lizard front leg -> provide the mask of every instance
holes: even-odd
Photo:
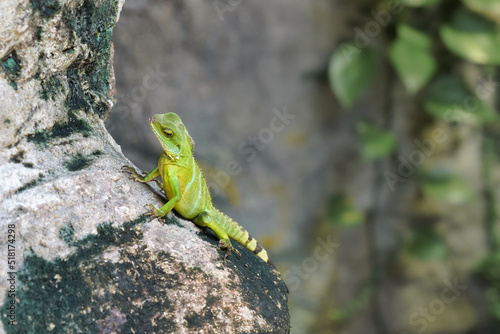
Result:
[[[138,182],[145,183],[157,178],[160,174],[159,169],[158,167],[153,170],[150,172],[143,175],[140,175],[133,167],[129,166],[122,166],[122,171],[130,174],[129,177],[131,179]]]
[[[181,193],[179,180],[176,174],[168,176],[167,181],[173,193],[173,197],[160,209],[156,208],[153,204],[148,204],[149,210],[146,214],[150,216],[161,218],[168,214],[175,206],[179,202],[181,198]]]

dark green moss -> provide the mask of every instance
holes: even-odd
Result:
[[[217,295],[217,290],[221,288],[219,284],[216,284],[215,286],[215,290],[211,291],[208,292],[206,299],[207,304],[210,305],[216,305],[216,304],[221,302],[221,296]]]
[[[10,124],[11,123],[10,119],[5,119],[4,122],[4,124]]]
[[[57,0],[30,0],[33,11],[38,11],[43,18],[49,18],[61,10],[63,23],[70,32],[70,45],[65,52],[74,52],[75,36],[90,49],[90,57],[78,56],[74,62],[69,66],[66,73],[69,90],[66,100],[67,111],[83,110],[87,112],[94,112],[102,117],[109,111],[110,107],[107,102],[108,98],[109,80],[111,67],[110,62],[111,37],[115,22],[117,11],[117,0],[111,0],[99,5],[90,0],[85,0],[74,7],[66,6],[62,7]],[[40,93],[44,100],[53,99],[64,88],[59,79],[55,77],[50,77],[41,81],[42,89]],[[43,32],[43,27],[38,27],[36,31],[36,37],[40,42]],[[39,56],[42,60],[44,56],[42,52]]]
[[[183,288],[181,276],[210,282],[210,277],[198,268],[188,268],[166,252],[159,252],[156,257],[140,241],[143,237],[142,232],[138,225],[147,221],[148,217],[142,216],[137,219],[116,227],[108,222],[99,225],[96,233],[76,241],[71,227],[63,228],[60,234],[64,241],[69,241],[76,248],[75,252],[66,257],[48,261],[34,254],[26,254],[23,266],[18,272],[18,291],[16,291],[18,323],[16,327],[6,325],[9,318],[2,317],[7,333],[47,333],[50,325],[53,333],[174,333],[179,331],[170,315],[177,311],[175,304],[170,301],[165,293],[165,289],[176,290]],[[269,284],[268,279],[275,279],[277,274],[269,270],[267,265],[244,248],[236,244],[243,257],[232,264],[229,259],[224,263],[237,271],[242,269],[241,277],[248,277],[242,283],[241,291],[248,291],[247,303],[250,308],[257,310],[269,321],[289,323],[287,308],[277,314],[272,313],[271,303],[284,297],[279,292],[261,288]],[[185,319],[189,327],[196,329],[205,322],[213,322],[214,316],[210,309],[225,296],[217,296],[217,284],[209,289],[205,307],[199,311],[189,313]],[[119,250],[119,261],[109,262],[101,255],[112,247]],[[169,263],[173,268],[167,272],[163,269],[162,263]],[[7,297],[2,310],[4,313],[9,301]],[[217,241],[205,235],[208,239],[216,245]],[[163,311],[168,315],[158,317]],[[225,312],[232,313],[228,307]]]
[[[33,163],[25,162],[23,162],[22,165],[27,168],[32,168],[34,167]]]
[[[164,283],[168,282],[174,289],[179,287],[178,279],[151,261],[151,253],[143,246],[133,252],[126,250],[120,251],[120,262],[103,261],[101,256],[109,247],[116,246],[120,248],[137,243],[143,237],[137,225],[145,222],[147,217],[141,217],[118,227],[113,227],[111,223],[101,224],[97,233],[78,241],[73,240],[72,227],[60,232],[65,239],[69,239],[77,248],[76,252],[64,259],[58,258],[53,261],[47,261],[36,255],[26,255],[23,267],[18,273],[19,283],[17,313],[17,327],[7,326],[8,318],[2,317],[6,330],[15,333],[49,333],[49,325],[53,327],[53,333],[109,333],[113,332],[130,333],[134,332],[149,333],[171,333],[177,330],[173,321],[168,317],[157,318],[158,310],[168,310],[173,306],[165,294]],[[8,302],[7,298],[2,308],[4,312]]]
[[[66,106],[71,110],[85,110],[86,112],[90,112],[91,106],[87,100],[87,96],[83,91],[78,74],[79,69],[75,67],[76,68],[69,68],[66,73],[70,91],[67,97],[66,102]]]
[[[43,131],[38,131],[33,134],[30,134],[27,136],[27,140],[41,146],[45,146],[51,139],[58,138],[63,138],[68,136],[74,133],[82,133],[86,137],[90,134],[91,128],[89,124],[85,121],[77,118],[74,114],[70,113],[69,116],[69,120],[66,122],[57,122],[51,129]]]
[[[90,165],[91,162],[92,161],[80,153],[78,153],[70,159],[64,163],[65,167],[70,171],[77,171],[85,168]]]
[[[38,180],[36,179],[30,181],[21,187],[16,190],[15,193],[18,193],[23,191],[27,189],[29,189],[33,187],[37,184],[38,184]]]
[[[75,244],[74,229],[72,225],[70,223],[69,225],[62,227],[59,231],[59,238],[63,240],[68,246],[74,246]]]
[[[48,142],[50,139],[50,130],[49,132],[45,131],[37,131],[33,134],[29,134],[27,137],[27,140],[36,144],[37,145],[41,146],[45,146]]]
[[[124,223],[122,226],[114,227],[112,223],[108,222],[101,223],[97,228],[97,234],[93,234],[74,242],[74,246],[78,246],[79,252],[84,252],[86,256],[92,257],[105,251],[108,247],[126,244],[136,240],[142,239],[142,233],[136,226],[147,221],[147,216],[140,216],[140,217],[132,221]]]
[[[199,329],[203,327],[204,323],[204,319],[199,314],[194,311],[192,311],[187,315],[186,315],[184,319],[186,320],[187,326],[187,327],[191,329],[195,329],[197,328]]]
[[[35,36],[37,41],[41,41],[42,36],[43,32],[43,30],[42,26],[38,26],[36,29]]]
[[[30,0],[30,3],[32,8],[34,12],[39,11],[42,18],[49,18],[59,11],[61,8],[61,6],[57,0]]]
[[[251,291],[251,293],[242,294],[251,309],[255,309],[264,317],[267,322],[276,324],[281,323],[284,329],[290,322],[290,317],[286,307],[281,309],[280,312],[276,312],[275,300],[283,300],[283,297],[288,295],[288,290],[278,271],[270,269],[270,265],[264,262],[249,250],[238,243],[234,242],[233,245],[241,254],[241,259],[231,254],[225,262],[226,266],[230,267],[237,277],[247,277],[247,279],[241,281],[241,286],[237,287],[240,291]],[[203,239],[211,243],[216,247],[218,243],[217,237],[203,233],[198,235]],[[208,295],[206,304],[209,309],[211,305],[219,303],[218,297]],[[263,289],[262,286],[269,286],[271,282],[275,282],[275,289]],[[248,277],[248,272],[253,273],[252,277]],[[221,257],[225,256],[221,252]],[[286,300],[282,303],[286,305]]]
[[[40,85],[41,83],[41,89],[40,94],[42,98],[46,101],[50,98],[51,100],[55,100],[55,96],[63,90],[63,87],[60,81],[57,77],[53,76],[52,76],[44,80],[41,80]]]
[[[213,322],[215,317],[210,309],[211,308],[205,308],[205,314],[203,316],[203,321],[207,323],[211,323]]]
[[[0,60],[1,66],[2,71],[6,73],[6,77],[10,85],[16,90],[18,88],[17,84],[17,80],[20,75],[22,67],[21,61],[14,49],[12,52],[2,59]]]
[[[85,44],[89,47],[92,52],[92,58],[77,57],[76,61],[67,69],[67,74],[70,91],[66,103],[70,110],[84,110],[89,113],[92,110],[102,117],[109,111],[109,106],[104,102],[107,98],[109,87],[109,80],[111,67],[110,63],[111,38],[117,12],[117,0],[109,1],[97,6],[94,1],[86,0],[72,11],[68,10],[63,13],[63,21],[68,29],[74,32],[81,40]],[[82,88],[82,83],[88,84],[88,90],[92,91],[92,94]],[[103,101],[95,100],[95,95],[100,96]]]
[[[81,133],[86,137],[91,131],[91,127],[86,121],[79,119],[74,116],[70,115],[69,121],[65,123],[56,123],[51,130],[51,137],[55,138],[59,138],[66,137],[70,135],[75,132]]]
[[[44,178],[43,174],[41,173],[40,173],[37,179],[34,179],[30,181],[13,192],[15,193],[19,193],[31,188],[32,188],[40,183]]]
[[[95,157],[100,156],[104,154],[104,152],[100,150],[96,150],[92,152],[92,155],[97,156]]]
[[[21,163],[24,158],[25,152],[21,150],[20,151],[13,155],[10,159],[11,162],[17,163]]]
[[[113,226],[111,222],[104,222],[106,223],[102,223],[97,226],[97,234],[101,236],[101,240],[107,243],[113,244],[118,242],[120,235],[116,233],[116,229]]]
[[[175,332],[176,328],[171,320],[163,319],[158,322],[153,319],[158,310],[168,309],[171,305],[160,283],[172,279],[159,267],[150,265],[150,254],[143,249],[134,254],[123,250],[120,255],[120,262],[114,263],[95,258],[110,246],[122,246],[132,242],[137,242],[142,236],[136,226],[145,221],[145,216],[118,227],[107,227],[75,244],[78,250],[66,259],[57,258],[53,261],[48,261],[34,254],[26,256],[23,267],[18,272],[18,280],[23,284],[18,284],[17,326],[7,326],[8,318],[2,317],[6,331],[14,333],[49,333],[49,326],[53,326],[52,333],[103,333],[114,332],[129,333],[133,330],[144,333]],[[114,234],[113,243],[109,243],[109,234]],[[2,308],[3,314],[8,303],[8,298]],[[109,289],[114,286],[118,289]]]

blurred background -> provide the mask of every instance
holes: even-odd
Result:
[[[195,154],[212,189],[215,205],[245,227],[266,247],[290,288],[289,306],[292,318],[292,333],[499,333],[500,307],[500,148],[499,91],[500,37],[500,2],[496,0],[398,0],[377,1],[349,0],[272,1],[212,0],[127,0],[114,33],[117,102],[106,124],[128,158],[143,170],[153,170],[162,150],[146,122],[151,115],[171,111],[179,113],[196,143]]]

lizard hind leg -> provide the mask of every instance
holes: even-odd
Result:
[[[205,227],[205,226],[211,229],[216,235],[219,239],[219,243],[218,248],[222,249],[226,251],[226,256],[225,254],[224,259],[232,252],[241,257],[239,251],[235,249],[232,245],[227,232],[214,220],[212,218],[210,214],[206,212],[203,212],[197,216],[194,221],[198,226]]]

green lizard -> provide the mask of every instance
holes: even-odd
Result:
[[[130,173],[130,178],[142,183],[152,181],[161,176],[160,185],[163,189],[168,199],[167,203],[159,209],[152,204],[148,204],[149,209],[146,214],[155,217],[161,218],[174,209],[183,217],[192,221],[199,226],[208,227],[213,230],[219,239],[219,247],[227,251],[226,256],[232,251],[240,256],[239,252],[231,245],[230,237],[235,240],[253,252],[264,261],[271,264],[266,251],[247,231],[233,220],[218,210],[213,206],[208,187],[200,169],[193,156],[194,142],[178,115],[174,113],[156,114],[149,120],[151,128],[158,139],[164,151],[160,157],[157,168],[144,175],[139,175],[133,167],[127,166],[122,167],[124,171]]]

